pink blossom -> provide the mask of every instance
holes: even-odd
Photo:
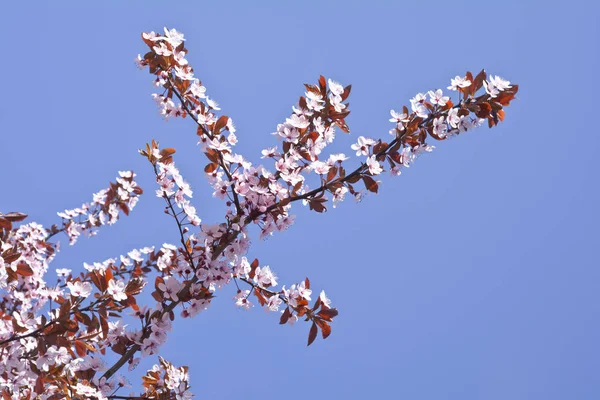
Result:
[[[435,92],[430,90],[428,93],[430,97],[430,101],[432,104],[441,106],[445,106],[450,97],[444,96],[443,97],[443,93],[441,89],[437,89]]]
[[[447,87],[449,89],[455,91],[459,89],[457,88],[464,88],[470,86],[472,82],[464,77],[457,76],[453,79],[451,79],[451,85]]]
[[[239,290],[235,296],[234,297],[235,302],[236,306],[249,310],[253,305],[248,299],[250,292],[249,290]]]
[[[434,119],[433,122],[433,130],[434,134],[438,136],[438,137],[445,138],[448,130],[448,127],[445,121],[443,116]]]
[[[336,96],[341,96],[344,91],[344,89],[342,85],[330,79],[328,79],[328,81],[329,87],[332,93]]]
[[[113,297],[114,300],[118,301],[127,300],[127,295],[125,292],[125,283],[121,280],[117,280],[113,279],[109,281],[107,290],[106,292]]]
[[[365,156],[369,154],[369,147],[375,144],[375,142],[373,139],[362,137],[364,136],[359,136],[358,139],[357,143],[352,145],[351,148],[356,151],[356,155],[358,156],[362,155]]]
[[[371,155],[373,156],[368,157],[366,163],[368,167],[369,171],[372,175],[376,175],[380,174],[383,170],[383,169],[378,161],[376,160],[375,155]]]
[[[72,296],[85,298],[89,296],[91,294],[92,290],[92,286],[89,282],[85,282],[78,281],[74,282],[67,282],[67,286],[70,290]]]
[[[163,292],[163,298],[170,299],[174,301],[178,301],[177,293],[181,290],[182,284],[178,280],[173,277],[165,277],[164,282],[158,283],[158,289]]]
[[[269,266],[263,267],[256,267],[256,274],[254,280],[259,286],[266,288],[272,286],[277,286],[277,278],[275,274],[271,270]]]

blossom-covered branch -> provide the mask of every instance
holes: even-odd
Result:
[[[47,229],[33,222],[19,224],[28,216],[17,211],[0,215],[0,390],[3,398],[38,398],[149,399],[166,398],[191,399],[188,367],[176,367],[162,357],[142,378],[143,390],[139,396],[123,396],[116,392],[130,385],[124,377],[117,374],[124,365],[134,370],[141,357],[155,355],[167,340],[177,316],[192,319],[210,306],[215,292],[233,282],[237,286],[234,303],[244,309],[251,309],[255,300],[268,311],[279,313],[280,324],[292,324],[301,318],[311,323],[307,343],[312,344],[320,331],[324,339],[331,335],[331,323],[338,314],[323,290],[315,299],[309,278],[278,289],[278,277],[271,267],[247,258],[250,246],[250,225],[258,226],[262,239],[293,225],[292,206],[300,201],[316,212],[325,212],[330,200],[334,208],[349,195],[360,199],[366,192],[378,192],[384,170],[397,176],[421,154],[435,149],[430,142],[447,140],[486,123],[492,128],[505,118],[505,109],[515,97],[519,86],[485,72],[454,77],[448,86],[451,96],[438,89],[416,94],[407,105],[391,111],[390,140],[359,136],[351,148],[359,159],[355,166],[348,167],[350,158],[344,154],[327,154],[326,147],[334,141],[337,129],[348,134],[349,96],[352,88],[321,76],[315,84],[305,84],[305,91],[289,115],[272,133],[282,143],[261,151],[266,165],[255,165],[233,150],[238,140],[232,118],[219,114],[220,108],[189,66],[183,33],[165,28],[164,34],[144,33],[141,37],[150,50],[136,59],[140,68],[148,68],[161,92],[153,95],[163,118],[193,118],[198,142],[208,162],[203,167],[214,196],[225,201],[227,207],[222,222],[214,225],[203,223],[192,200],[193,192],[174,163],[175,148],[162,148],[153,140],[140,152],[152,166],[158,187],[154,193],[165,200],[165,213],[175,221],[178,245],[164,243],[160,248],[146,247],[100,262],[84,264],[84,272],[75,275],[71,268],[59,268],[56,286],[47,285],[48,267],[60,248],[49,239],[64,231],[73,245],[82,234],[93,236],[99,226],[116,223],[121,211],[127,215],[142,193],[131,172],[120,172],[116,183],[95,195],[90,203],[59,213],[63,224]],[[139,296],[149,286],[156,306],[138,305]],[[121,318],[129,313],[134,323]]]

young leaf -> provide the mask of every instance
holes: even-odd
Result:
[[[309,346],[313,343],[316,338],[318,332],[318,328],[315,322],[313,322],[313,323],[310,330],[308,338],[308,342],[307,346]]]

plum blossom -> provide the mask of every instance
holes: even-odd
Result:
[[[266,304],[267,307],[266,310],[274,312],[278,311],[280,306],[283,302],[278,295],[274,295],[270,297],[269,297]]]
[[[175,29],[168,30],[165,26],[164,30],[165,34],[165,38],[173,47],[177,47],[178,46],[184,41],[185,41],[183,33],[179,32]]]
[[[472,82],[464,77],[457,76],[453,79],[451,79],[451,85],[447,87],[447,89],[455,91],[459,88],[464,88],[470,86]]]
[[[65,277],[69,275],[72,271],[71,269],[63,268],[58,268],[60,269],[56,269],[56,272],[59,277]]]
[[[342,201],[343,201],[345,196],[348,191],[348,187],[343,186],[335,190],[332,200],[333,202],[333,208],[336,208],[338,203]]]
[[[260,286],[266,288],[272,286],[276,286],[277,284],[276,276],[272,271],[268,265],[264,267],[256,267],[256,274],[253,280]]]
[[[199,80],[195,79],[189,89],[192,94],[197,97],[202,99],[206,97],[205,92],[206,94],[206,89],[205,87],[201,85]]]
[[[458,114],[458,108],[453,108],[448,111],[447,121],[453,128],[457,128],[458,124],[460,121],[460,117]]]
[[[433,122],[433,130],[434,134],[441,138],[445,138],[448,130],[448,127],[445,121],[443,116],[434,119]]]
[[[75,282],[67,282],[67,286],[70,290],[71,291],[71,295],[77,297],[82,297],[86,298],[87,297],[91,294],[92,290],[92,286],[89,282],[85,282],[77,281]]]
[[[484,80],[484,87],[487,93],[493,98],[497,97],[500,92],[505,90],[511,87],[510,82],[498,76],[489,75],[488,81]]]
[[[351,148],[356,151],[356,155],[358,156],[362,155],[365,156],[369,154],[369,147],[375,144],[376,143],[374,139],[363,137],[365,136],[359,136],[356,144],[351,145]]]
[[[319,296],[319,298],[322,304],[327,308],[331,308],[331,301],[326,295],[324,290],[322,290]]]
[[[339,96],[330,95],[329,98],[331,104],[333,105],[336,112],[342,112],[346,107],[346,105],[342,103],[342,98],[343,97]]]
[[[206,97],[206,101],[209,107],[214,110],[220,110],[219,105],[215,100],[211,99],[208,97]]]
[[[414,102],[416,103],[412,103],[411,108],[412,106],[412,111],[415,112],[416,116],[422,118],[427,118],[428,114],[428,110],[426,106],[423,104],[419,102]]]
[[[313,161],[310,166],[310,167],[315,173],[320,175],[324,175],[328,173],[331,167],[328,163],[321,161]]]
[[[163,297],[174,301],[178,301],[178,292],[182,289],[182,284],[178,280],[173,277],[165,277],[164,282],[158,283],[158,289],[163,293]]]
[[[329,87],[332,93],[336,96],[341,96],[344,91],[344,89],[342,85],[341,84],[330,79],[328,79],[328,81]]]
[[[162,55],[163,56],[168,57],[172,55],[172,51],[162,42],[161,42],[157,44],[159,45],[153,47],[154,52],[158,55]]]
[[[286,119],[286,123],[295,128],[302,129],[307,128],[310,124],[310,123],[306,118],[305,116],[299,116],[296,114],[292,114],[291,117]]]
[[[122,301],[127,299],[127,295],[125,292],[125,281],[113,279],[109,281],[107,290],[106,292],[113,297],[114,300],[118,301]]]
[[[368,157],[366,163],[368,167],[369,171],[372,175],[376,175],[380,174],[383,170],[383,169],[378,161],[376,160],[375,155],[371,155],[373,156]]]
[[[430,102],[435,105],[444,106],[445,106],[449,99],[449,97],[447,96],[443,96],[443,93],[441,89],[437,89],[435,92],[430,90],[428,93],[430,97]]]
[[[392,118],[389,119],[390,122],[394,122],[398,124],[408,122],[408,115],[405,113],[401,113],[397,112],[394,110],[390,110],[390,113]]]
[[[264,148],[261,152],[262,156],[261,158],[267,158],[272,157],[276,154],[277,148],[277,146],[265,149]]]
[[[489,75],[489,82],[501,91],[504,91],[512,87],[509,81],[505,80],[499,76],[497,76]]]
[[[250,292],[249,290],[239,290],[235,296],[234,297],[235,302],[236,306],[249,310],[253,305],[248,299]]]
[[[337,162],[341,163],[342,162],[349,159],[345,154],[341,153],[337,153],[335,154],[331,154],[328,159],[327,163],[332,166]]]

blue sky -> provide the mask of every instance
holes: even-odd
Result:
[[[450,77],[483,68],[520,85],[518,99],[508,108],[506,121],[492,131],[484,127],[438,146],[398,178],[385,177],[379,194],[366,197],[360,205],[349,201],[321,216],[296,207],[297,222],[291,229],[264,242],[254,240],[249,256],[273,267],[282,282],[292,283],[309,276],[315,290],[325,289],[340,311],[330,338],[306,347],[307,324],[279,327],[278,318],[257,308],[245,313],[233,305],[234,285],[219,292],[209,311],[190,321],[178,321],[162,354],[176,364],[188,365],[197,397],[260,399],[267,395],[296,399],[305,398],[508,399],[597,399],[600,393],[599,241],[598,137],[597,108],[599,57],[598,6],[593,2],[516,1],[346,2],[140,2],[19,2],[4,5],[0,23],[4,39],[2,63],[3,95],[0,99],[0,148],[2,152],[0,211],[21,211],[46,226],[60,221],[55,212],[78,206],[115,177],[118,170],[133,169],[146,193],[130,217],[71,248],[65,244],[53,267],[81,268],[83,262],[100,261],[143,246],[177,242],[174,222],[162,213],[163,203],[153,195],[153,172],[136,151],[153,138],[178,150],[175,161],[194,189],[195,204],[205,222],[220,222],[225,208],[212,197],[201,170],[204,165],[191,120],[162,122],[151,99],[151,76],[134,68],[133,57],[146,50],[139,33],[169,27],[185,32],[190,60],[198,77],[238,127],[238,151],[257,162],[262,149],[276,144],[271,134],[303,92],[302,83],[315,81],[321,74],[352,86],[350,136],[340,134],[332,150],[347,152],[358,136],[387,137],[389,110],[400,107],[418,92],[447,87]]]

